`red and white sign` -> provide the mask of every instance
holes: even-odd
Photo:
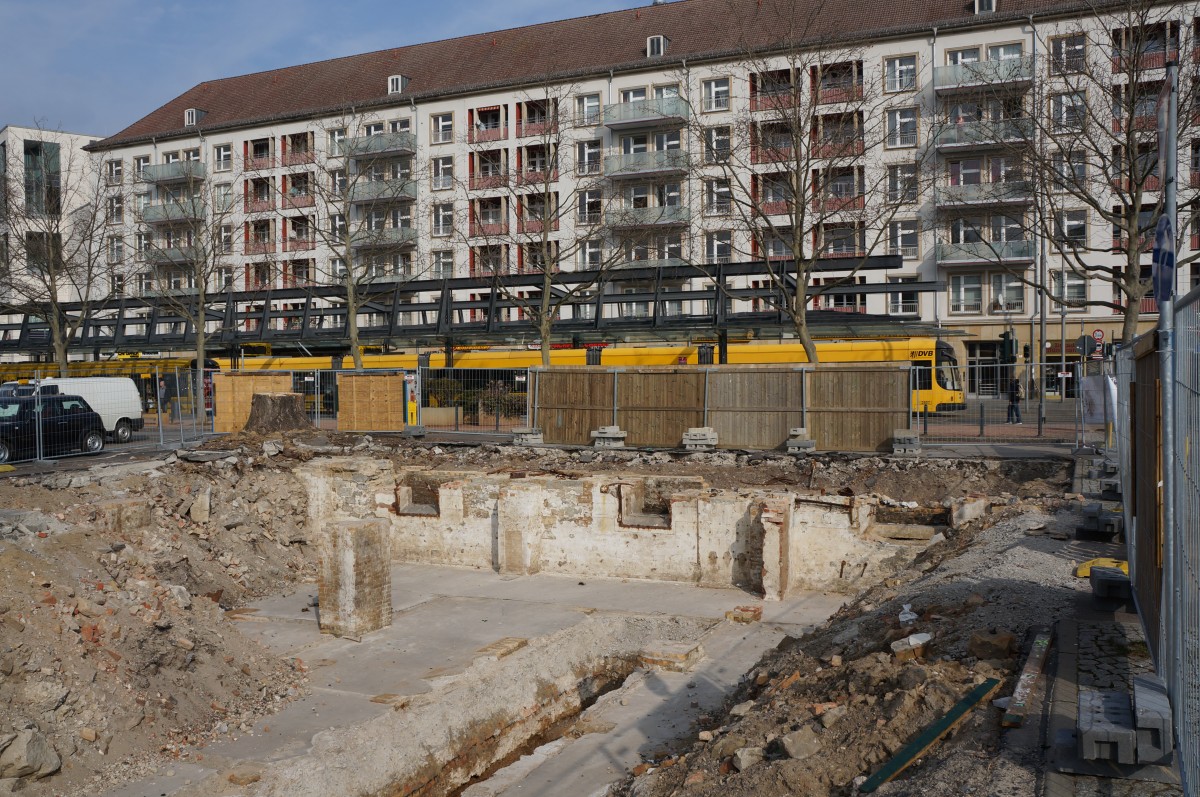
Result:
[[[1094,329],[1091,334],[1093,339],[1098,342],[1103,342],[1105,335],[1104,330],[1100,329]]]

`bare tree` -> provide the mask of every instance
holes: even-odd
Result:
[[[122,184],[106,185],[101,159],[80,150],[66,134],[40,128],[25,142],[21,152],[7,152],[7,163],[0,163],[0,225],[7,241],[7,252],[0,252],[0,267],[5,285],[0,300],[5,312],[28,314],[47,323],[53,355],[60,376],[67,376],[69,345],[90,317],[109,297],[112,271],[104,237],[107,223],[122,213],[125,199]]]
[[[917,102],[906,105],[896,92],[909,88],[886,83],[877,66],[864,57],[865,49],[853,44],[822,43],[829,9],[792,0],[776,0],[768,11],[775,31],[770,40],[746,46],[740,63],[750,74],[749,105],[713,123],[701,116],[692,133],[700,141],[705,172],[705,208],[711,214],[730,213],[750,236],[751,257],[765,261],[778,309],[789,318],[810,362],[817,362],[817,352],[808,325],[808,309],[831,289],[854,284],[871,257],[889,250],[890,224],[902,207],[902,197],[917,193],[927,155],[919,140]],[[700,96],[691,106],[713,112],[732,107],[728,79],[700,79]],[[828,296],[833,309],[858,309],[857,296],[841,292]],[[818,276],[818,269],[831,259],[841,260],[840,277]]]
[[[295,143],[288,158],[295,163],[312,162],[313,172],[288,176],[289,185],[281,186],[285,249],[318,248],[331,254],[323,281],[344,287],[345,320],[351,355],[356,369],[364,367],[360,342],[361,315],[368,310],[384,283],[407,282],[429,272],[429,266],[415,261],[417,194],[414,178],[415,138],[407,128],[350,110],[315,126],[310,132],[287,137]],[[312,208],[327,215],[319,220],[314,214],[292,212],[300,208]]]
[[[648,185],[644,205],[633,205],[618,179],[635,175],[622,173],[622,163],[612,160],[606,165],[597,128],[601,121],[599,110],[582,103],[575,107],[577,87],[561,83],[521,94],[513,105],[475,112],[474,124],[466,133],[470,147],[468,175],[459,184],[471,193],[467,224],[456,228],[457,239],[469,251],[471,276],[492,278],[491,292],[509,301],[520,318],[526,319],[537,335],[543,365],[549,365],[554,326],[567,307],[576,319],[594,310],[589,299],[619,275],[621,267],[661,265],[680,246],[656,245],[656,240],[673,233],[681,240],[686,221],[682,216],[672,225],[671,209],[653,198]],[[537,284],[512,284],[502,277],[513,274],[534,275]],[[513,155],[505,145],[511,131],[516,144]],[[563,270],[576,272],[569,281],[561,278]]]
[[[1009,274],[1014,285],[1029,285],[1066,308],[1109,308],[1123,316],[1122,340],[1133,339],[1149,288],[1149,255],[1163,199],[1158,153],[1157,107],[1167,62],[1178,60],[1182,36],[1177,8],[1144,0],[1097,4],[1080,19],[1037,27],[1037,48],[1045,56],[1036,62],[1029,53],[998,58],[996,53],[968,53],[968,60],[953,66],[961,83],[978,86],[974,93],[956,93],[942,102],[939,138],[943,143],[990,144],[948,162],[947,185],[939,190],[939,204],[951,219],[947,247],[970,247]],[[1200,232],[1196,215],[1200,182],[1179,183],[1178,265],[1194,262],[1200,253],[1186,245],[1188,233]],[[1180,80],[1179,136],[1182,162],[1200,163],[1200,148],[1186,136],[1196,113],[1196,80]],[[1026,272],[1040,239],[1051,257],[1045,277]]]

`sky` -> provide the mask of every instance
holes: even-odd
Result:
[[[433,2],[368,0],[262,0],[256,3],[211,0],[0,0],[0,76],[0,128],[11,123],[106,137],[117,132],[200,82],[358,53],[553,20],[649,5],[651,0],[438,0]]]

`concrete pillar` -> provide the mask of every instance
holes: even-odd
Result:
[[[326,543],[318,572],[319,624],[321,632],[340,637],[360,638],[367,633],[390,626],[392,614],[390,573],[391,565],[390,523],[382,519],[356,520],[328,519],[325,530]]]
[[[762,500],[760,520],[763,531],[763,565],[762,580],[765,600],[772,601],[780,600],[786,595],[790,573],[789,563],[791,548],[789,534],[792,518],[793,502],[789,499],[776,498]]]

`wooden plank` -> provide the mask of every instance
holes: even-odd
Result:
[[[1042,672],[1052,639],[1052,634],[1049,628],[1042,628],[1037,632],[1006,711],[1000,722],[1003,727],[1021,727],[1027,712],[1029,699],[1036,681]]]
[[[1001,681],[994,679],[987,679],[972,690],[945,715],[927,727],[911,742],[902,749],[882,768],[863,783],[858,790],[863,793],[873,792],[880,786],[894,779],[917,759],[921,757],[962,722],[978,704],[988,699],[1001,686]]]

